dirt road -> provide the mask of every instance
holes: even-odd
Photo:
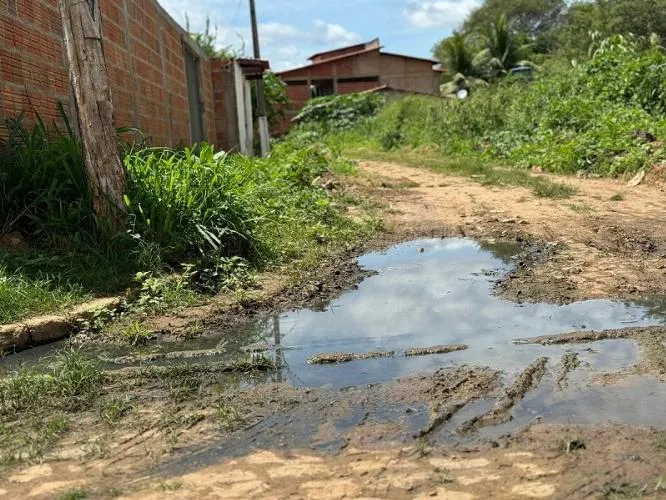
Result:
[[[423,169],[385,163],[361,162],[365,189],[390,205],[384,216],[391,228],[400,233],[426,234],[449,228],[454,234],[472,236],[520,237],[552,245],[552,251],[543,262],[519,270],[506,284],[505,294],[523,300],[559,302],[596,298],[634,298],[649,295],[660,295],[666,293],[666,226],[663,222],[666,211],[666,193],[663,186],[654,184],[629,187],[623,182],[607,179],[582,179],[567,177],[557,179],[576,188],[578,193],[565,201],[534,197],[527,189],[485,186],[467,178],[445,176]],[[619,194],[622,199],[614,201],[612,197]]]
[[[435,373],[401,378],[392,382],[334,390],[289,388],[286,384],[272,384],[239,390],[228,406],[220,403],[216,380],[188,380],[190,395],[170,406],[151,385],[153,405],[110,429],[90,425],[89,433],[69,437],[41,464],[13,468],[0,485],[0,498],[56,498],[79,491],[91,498],[412,498],[472,499],[481,498],[666,498],[666,422],[658,429],[606,422],[602,414],[593,425],[542,423],[538,414],[526,425],[507,434],[479,435],[476,430],[511,425],[514,409],[524,397],[545,386],[559,399],[572,371],[585,369],[575,353],[565,352],[555,374],[545,358],[539,358],[510,381],[497,371],[483,367],[450,366]],[[488,187],[471,180],[393,164],[362,161],[360,176],[347,184],[348,192],[376,201],[387,230],[383,243],[430,235],[509,239],[533,248],[498,286],[499,292],[514,300],[563,303],[594,298],[639,299],[666,293],[666,225],[662,222],[666,207],[665,193],[655,183],[633,187],[611,180],[558,179],[574,186],[578,194],[567,200],[536,199],[527,189]],[[666,373],[666,329],[641,330],[635,339],[643,355],[636,368],[622,373],[609,373],[585,382],[586,386],[630,392],[637,376],[657,392],[663,386]],[[460,439],[449,432],[448,423],[465,437]],[[149,423],[162,410],[158,427]],[[133,387],[129,380],[117,387]]]

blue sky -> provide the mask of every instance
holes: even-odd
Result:
[[[333,48],[369,40],[379,37],[386,51],[430,58],[432,46],[458,26],[469,12],[480,4],[481,0],[256,0],[262,57],[269,60],[273,69],[278,71],[302,65],[311,54]],[[163,7],[184,27],[186,11],[193,31],[203,30],[207,14],[216,28],[222,46],[231,45],[238,49],[244,47],[244,54],[250,56],[252,52],[248,0],[159,0]]]

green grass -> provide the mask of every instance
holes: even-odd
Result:
[[[75,488],[70,490],[60,497],[63,500],[84,500],[89,498],[87,490],[83,488]]]
[[[621,193],[616,193],[609,198],[610,201],[623,201],[625,198],[623,194]]]
[[[78,350],[62,351],[52,358],[46,359],[36,366],[20,369],[16,372],[4,374],[0,379],[0,467],[7,466],[21,461],[39,458],[49,451],[69,429],[71,413],[90,408],[102,393],[105,376],[98,365]]]
[[[32,279],[15,272],[11,273],[5,268],[0,266],[0,324],[14,321],[33,314],[40,314],[60,311],[67,307],[91,297],[82,288],[66,283],[59,283],[47,277],[40,279]]]
[[[87,195],[86,180],[78,140],[70,130],[59,134],[40,122],[31,130],[14,121],[8,124],[9,140],[0,141],[0,149],[8,153],[0,160],[0,192],[5,195],[0,202],[0,231],[17,231],[27,236],[32,250],[23,254],[0,254],[0,324],[61,310],[92,297],[123,293],[129,287],[135,289],[139,309],[156,312],[204,302],[205,297],[250,286],[252,273],[305,258],[306,254],[333,251],[372,233],[374,228],[371,220],[350,220],[344,214],[342,197],[323,188],[319,180],[353,173],[353,164],[341,156],[338,149],[326,145],[288,141],[275,145],[269,158],[251,158],[217,152],[207,145],[183,150],[133,148],[124,157],[127,180],[127,230],[110,239],[101,238]]]
[[[477,158],[459,157],[444,157],[430,153],[416,152],[412,150],[400,150],[387,152],[365,149],[350,149],[348,154],[364,159],[371,159],[385,161],[391,161],[418,167],[424,167],[436,172],[451,175],[456,175],[468,177],[484,185],[503,186],[518,186],[528,188],[537,197],[562,199],[570,197],[576,193],[575,188],[563,183],[553,181],[543,176],[536,176],[524,170],[496,166],[489,162]]]

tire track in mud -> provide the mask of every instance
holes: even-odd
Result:
[[[425,437],[447,421],[461,409],[471,401],[488,395],[496,391],[499,386],[499,372],[488,368],[471,368],[464,366],[456,369],[444,369],[437,372],[433,377],[433,386],[429,391],[428,397],[433,403],[428,425],[415,434],[415,438]]]
[[[484,426],[497,425],[512,419],[511,413],[511,409],[524,398],[525,394],[530,390],[538,386],[546,372],[547,357],[540,357],[526,368],[516,379],[512,385],[503,392],[493,409],[483,414],[477,416],[462,424],[460,428],[460,433],[467,433]]]
[[[615,329],[610,329],[598,331],[579,331],[562,334],[548,335],[517,339],[513,341],[516,344],[532,344],[551,345],[571,343],[585,343],[608,339],[619,339],[636,337],[642,334],[657,333],[662,333],[666,332],[666,326],[662,325],[647,327],[631,327]]]
[[[557,378],[555,382],[556,386],[559,390],[565,390],[568,386],[568,377],[570,372],[578,368],[581,363],[578,354],[574,352],[566,352],[561,361],[561,368]]]

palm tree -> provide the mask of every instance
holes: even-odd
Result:
[[[473,60],[474,55],[471,47],[468,41],[468,37],[459,32],[454,32],[452,36],[444,40],[441,46],[442,58],[446,68],[451,74],[462,74],[470,77],[475,71]]]
[[[485,48],[476,55],[474,59],[476,65],[484,68],[484,76],[488,78],[493,78],[505,74],[509,70],[517,66],[525,65],[534,66],[532,62],[522,59],[527,47],[511,29],[511,25],[504,14],[488,26],[482,36]]]

